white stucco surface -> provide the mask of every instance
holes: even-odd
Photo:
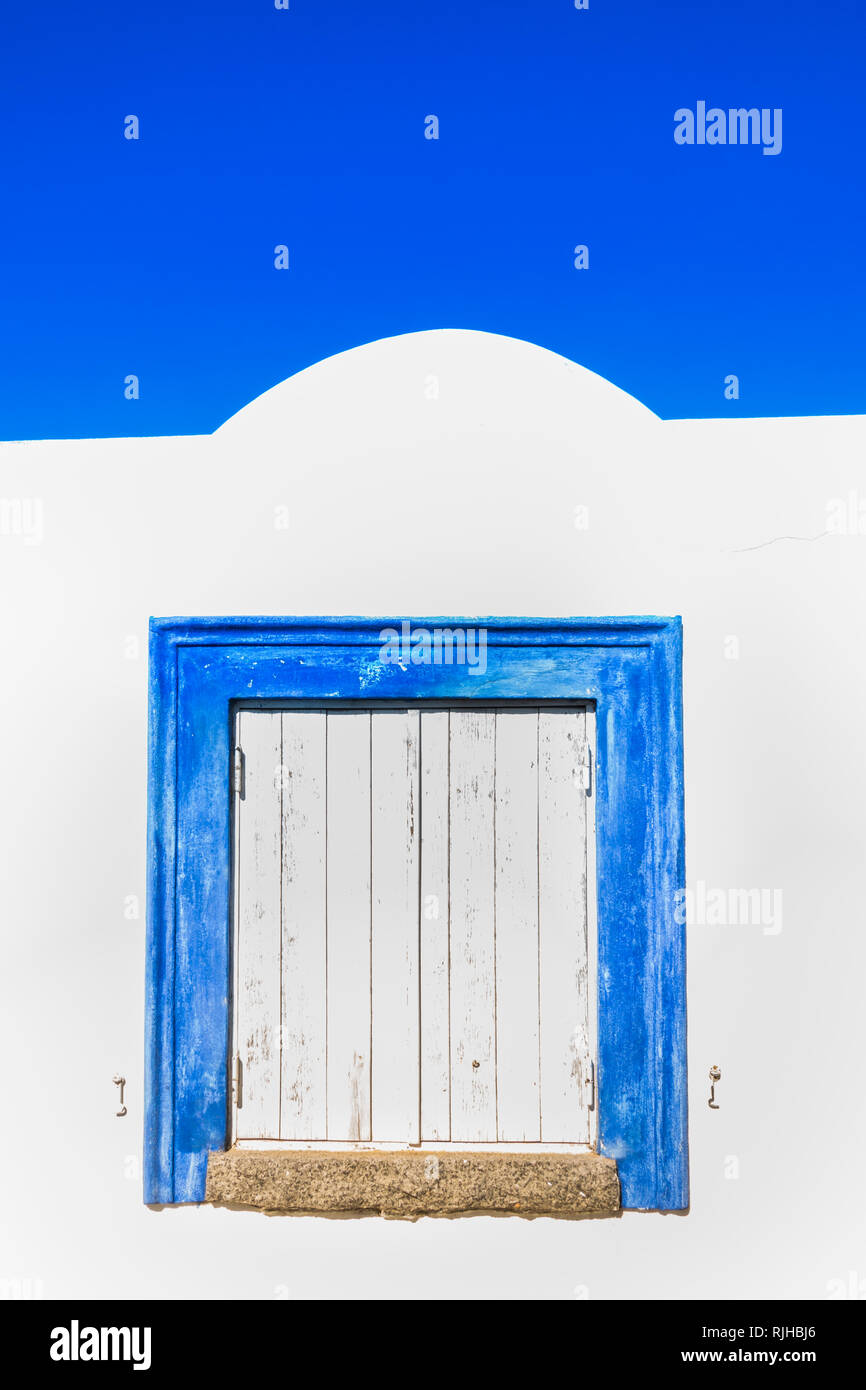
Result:
[[[0,836],[3,942],[0,1000],[6,1132],[0,1163],[0,1277],[51,1296],[561,1298],[826,1297],[863,1268],[864,1037],[863,788],[866,783],[866,534],[826,532],[832,499],[866,503],[866,418],[664,422],[606,381],[537,347],[475,332],[439,331],[386,340],[324,362],[262,396],[211,436],[0,445],[0,498],[41,501],[42,540],[9,522],[0,538],[3,764]],[[714,889],[781,889],[781,922],[689,927],[689,1017],[692,1209],[688,1216],[630,1214],[610,1222],[477,1218],[404,1222],[276,1217],[202,1207],[152,1211],[140,1204],[148,615],[243,614],[683,614],[685,641],[685,726],[688,883]],[[116,1119],[113,1073],[126,1075],[128,1118]],[[707,1109],[710,1064],[722,1067],[718,1112]],[[588,508],[587,529],[575,528],[575,508]]]

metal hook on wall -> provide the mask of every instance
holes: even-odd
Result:
[[[127,1108],[123,1102],[124,1094],[124,1089],[126,1082],[126,1078],[116,1073],[113,1078],[113,1083],[120,1087],[120,1103],[121,1107],[116,1113],[116,1117],[124,1117],[127,1113]]]
[[[715,1083],[721,1079],[721,1069],[715,1064],[710,1068],[709,1077],[712,1083],[708,1103],[709,1108],[718,1109],[719,1105],[715,1101]]]

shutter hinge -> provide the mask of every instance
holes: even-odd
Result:
[[[242,1074],[242,1065],[240,1055],[235,1055],[232,1066],[232,1097],[235,1108],[241,1108],[243,1103]]]
[[[589,1074],[586,1079],[586,1085],[588,1089],[587,1109],[591,1111],[595,1110],[595,1062],[590,1059],[589,1066]]]
[[[244,772],[244,755],[240,746],[236,746],[233,751],[232,784],[232,789],[235,794],[242,794],[243,790]]]

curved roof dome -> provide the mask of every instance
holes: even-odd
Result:
[[[546,349],[518,339],[474,330],[438,329],[382,339],[327,358],[269,389],[226,421],[216,433],[225,438],[243,433],[261,440],[280,435],[311,408],[317,410],[322,431],[339,430],[349,415],[358,430],[375,423],[379,433],[384,419],[405,432],[436,421],[439,428],[464,427],[559,432],[559,425],[607,430],[645,425],[659,418],[643,404],[601,376]]]

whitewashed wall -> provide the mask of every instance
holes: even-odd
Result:
[[[40,1281],[45,1296],[291,1297],[474,1296],[552,1297],[826,1296],[866,1271],[862,1206],[864,1009],[863,844],[866,771],[866,535],[836,533],[808,542],[772,538],[824,532],[832,499],[866,498],[866,419],[662,422],[610,384],[540,349],[512,340],[450,330],[389,340],[331,359],[266,394],[210,438],[23,443],[0,446],[0,498],[41,500],[43,536],[35,545],[8,508],[0,537],[3,765],[0,833],[3,939],[0,1010],[7,1137],[0,1160],[0,1279]],[[689,943],[692,1211],[688,1217],[630,1214],[615,1222],[498,1219],[398,1222],[279,1218],[204,1208],[149,1212],[140,1200],[144,946],[146,639],[148,614],[338,613],[683,614],[685,626],[686,784],[689,882],[711,889],[782,889],[782,917],[769,906],[763,925],[693,925]],[[114,1119],[116,1070],[127,1075],[128,1118]],[[718,1113],[707,1109],[708,1068],[722,1066]],[[588,529],[575,527],[575,508],[588,508]]]

